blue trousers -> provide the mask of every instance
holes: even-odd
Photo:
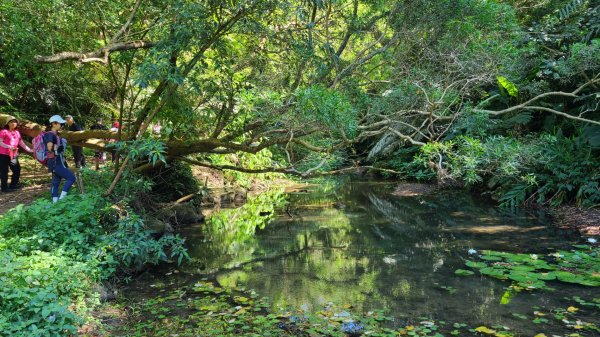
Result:
[[[71,189],[72,185],[75,183],[76,179],[75,175],[67,168],[63,164],[62,160],[57,160],[52,176],[51,197],[59,197],[59,186],[62,179],[65,179],[65,183],[64,183],[62,191],[67,192]]]

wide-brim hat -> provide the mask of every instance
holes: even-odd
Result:
[[[5,127],[10,121],[15,120],[18,122],[18,118],[15,117],[11,115],[0,115],[0,123],[1,127]]]

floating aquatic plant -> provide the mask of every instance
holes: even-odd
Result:
[[[553,280],[587,286],[600,286],[600,249],[584,245],[577,245],[578,250],[566,251],[559,251],[548,255],[544,258],[537,254],[520,254],[487,250],[483,251],[479,257],[480,261],[469,260],[465,263],[468,267],[479,270],[480,274],[503,280],[511,280],[518,287],[525,289],[553,289],[545,283]],[[468,270],[458,269],[455,274],[464,276],[469,275]]]

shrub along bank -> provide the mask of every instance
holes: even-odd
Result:
[[[600,206],[600,158],[598,145],[591,142],[590,136],[583,131],[568,137],[559,132],[517,138],[501,136],[480,137],[473,135],[461,135],[450,140],[426,144],[417,151],[399,151],[396,158],[385,163],[402,172],[406,177],[421,181],[435,181],[436,172],[430,163],[438,164],[442,157],[442,167],[447,177],[462,182],[468,187],[474,187],[487,192],[496,198],[502,206],[515,207],[529,203],[557,206],[564,203],[574,203],[579,206],[588,208]]]
[[[181,238],[177,236],[166,236],[156,239],[145,226],[141,218],[125,205],[121,198],[120,206],[115,206],[112,200],[101,196],[99,186],[89,186],[88,195],[73,194],[53,205],[50,200],[40,199],[28,206],[19,205],[0,218],[0,330],[3,336],[63,336],[76,335],[79,327],[92,319],[90,314],[100,303],[97,286],[107,281],[116,281],[148,264],[154,264],[172,259],[180,263],[187,254]],[[87,172],[89,182],[102,185],[105,173]],[[122,186],[150,186],[138,178],[129,177],[128,181],[122,182]]]

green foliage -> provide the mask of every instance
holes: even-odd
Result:
[[[463,276],[469,276],[474,274],[475,273],[469,270],[459,269],[458,268],[455,272],[456,275]]]
[[[554,206],[572,201],[586,208],[600,204],[600,177],[597,170],[600,159],[588,142],[589,137],[582,134],[570,138],[558,133],[554,135],[544,134],[538,138],[531,137],[521,140],[511,137],[489,136],[483,141],[467,136],[459,136],[452,140],[438,143],[429,143],[422,147],[419,154],[415,156],[414,162],[425,168],[429,162],[437,163],[442,158],[443,166],[452,177],[461,179],[469,185],[485,183],[499,198],[501,205],[511,207],[517,207],[529,199],[538,203],[547,203]]]
[[[215,165],[225,165],[241,167],[252,169],[260,169],[283,166],[285,163],[278,163],[274,154],[268,149],[264,149],[254,154],[239,152],[235,154],[227,155],[210,155],[209,160]],[[233,170],[225,170],[224,175],[225,183],[243,187],[246,188],[251,188],[254,184],[258,182],[281,177],[281,174],[273,173],[267,173],[253,174],[241,172]]]
[[[507,93],[511,96],[516,97],[518,93],[518,90],[514,83],[513,83],[503,76],[497,76],[497,79],[499,84],[502,88],[506,90]]]
[[[99,279],[97,273],[84,262],[79,262],[67,256],[34,250],[30,255],[24,256],[8,250],[1,250],[0,255],[0,329],[6,336],[55,336],[76,335],[78,325],[84,322],[82,318],[89,314],[88,308],[93,306],[97,301],[92,298],[88,299],[90,290],[93,283]]]
[[[295,94],[296,98],[296,104],[294,113],[300,117],[298,122],[318,123],[322,125],[326,125],[330,131],[339,136],[343,134],[349,137],[355,136],[357,131],[357,115],[350,102],[342,93],[318,85],[299,89]]]
[[[379,165],[389,167],[399,172],[402,178],[426,182],[435,180],[436,176],[435,172],[430,166],[424,166],[422,162],[413,159],[420,151],[416,148],[401,148],[392,155],[390,159],[381,161]]]
[[[187,255],[182,239],[177,236],[164,236],[156,241],[145,227],[139,217],[129,209],[126,216],[119,215],[116,209],[111,207],[109,201],[95,194],[69,196],[55,204],[47,200],[39,200],[27,207],[20,205],[0,218],[0,326],[3,331],[15,336],[54,336],[75,335],[78,326],[87,320],[91,311],[98,303],[97,296],[92,289],[93,285],[138,269],[147,264],[154,264],[176,258],[180,264]]]
[[[111,200],[120,201],[126,204],[131,201],[145,198],[152,188],[152,182],[146,177],[135,173],[130,170],[125,170],[121,179],[121,183],[117,184],[111,196]],[[88,170],[82,170],[82,178],[87,194],[101,195],[104,194],[111,184],[114,178],[114,173],[111,167],[105,167],[98,171]]]
[[[584,0],[573,0],[570,2],[564,7],[560,9],[560,19],[563,20],[567,18],[568,17],[586,1]]]
[[[197,181],[192,172],[190,165],[179,161],[175,161],[166,166],[164,165],[153,171],[150,178],[153,183],[151,192],[161,201],[173,201],[190,194],[197,193],[200,189]]]
[[[189,258],[183,245],[184,241],[179,236],[167,235],[163,236],[158,239],[153,239],[151,232],[145,227],[141,218],[136,215],[131,215],[127,218],[118,220],[111,232],[101,236],[96,248],[94,258],[97,260],[102,272],[101,276],[105,279],[112,276],[118,272],[126,272],[139,270],[146,264],[157,264],[161,262],[168,261],[173,258],[177,260],[178,264],[181,264],[184,258]]]
[[[159,140],[151,138],[143,138],[132,141],[111,143],[109,148],[114,149],[117,153],[126,154],[130,158],[132,162],[139,161],[146,161],[154,166],[158,162],[166,163],[165,154],[166,147],[165,143]]]
[[[421,153],[414,160],[424,166],[428,166],[430,162],[438,164],[440,163],[445,164],[453,176],[462,178],[468,184],[472,185],[483,181],[482,176],[478,170],[481,166],[484,159],[485,150],[481,142],[477,139],[466,136],[460,136],[453,140],[445,142],[428,143],[421,148]]]

